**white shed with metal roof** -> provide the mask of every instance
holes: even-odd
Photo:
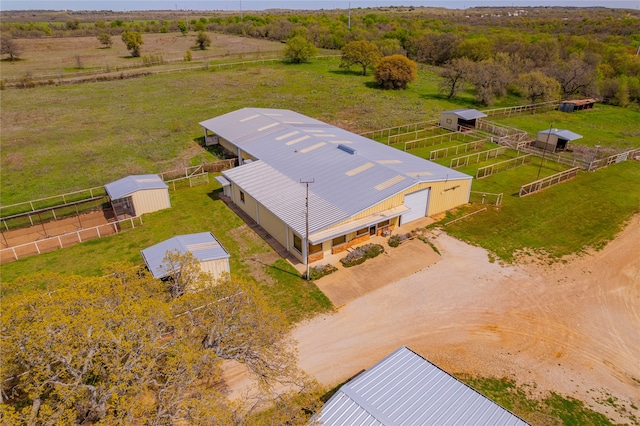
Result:
[[[550,152],[562,151],[568,148],[569,142],[582,138],[583,136],[568,130],[564,130],[553,128],[538,132],[534,146],[540,149]]]
[[[342,386],[324,405],[312,424],[324,426],[348,426],[447,425],[502,426],[527,426],[528,423],[439,368],[411,350],[403,346],[372,367]]]
[[[296,257],[305,263],[309,253],[309,263],[322,259],[324,255],[338,252],[394,227],[423,217],[439,213],[468,202],[472,177],[467,175],[289,110],[254,108],[244,108],[201,122],[207,138],[211,131],[219,143],[243,160],[240,166],[223,172],[218,182],[223,186],[224,194]],[[306,238],[306,187],[303,181],[314,180],[309,186],[309,239]],[[407,194],[420,193],[420,197]]]
[[[458,131],[465,128],[475,128],[477,120],[481,118],[487,117],[487,115],[475,109],[459,109],[455,110],[445,111],[441,113],[439,125],[444,128],[454,131]]]
[[[118,220],[127,217],[136,217],[148,213],[171,207],[167,184],[162,179],[159,175],[151,174],[145,175],[131,175],[105,185],[105,189],[110,199]]]
[[[177,251],[182,254],[189,252],[198,260],[200,268],[204,272],[211,274],[214,279],[219,279],[230,273],[229,254],[211,232],[202,232],[177,236],[147,248],[141,251],[142,256],[148,269],[155,278],[165,278],[172,272],[167,270],[164,261],[166,255],[168,251]]]

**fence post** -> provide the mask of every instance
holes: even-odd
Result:
[[[58,241],[61,249],[62,248],[63,248],[62,242],[61,241],[60,236],[57,236]]]
[[[37,241],[35,242],[34,243],[34,244],[36,248],[38,254],[41,254],[40,249],[39,249]]]

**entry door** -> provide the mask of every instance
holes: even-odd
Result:
[[[427,213],[430,190],[429,188],[405,195],[404,201],[404,205],[410,209],[410,210],[403,214],[401,218],[401,222],[403,225],[409,222],[425,217]]]

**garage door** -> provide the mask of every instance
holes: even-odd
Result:
[[[404,205],[410,209],[410,210],[403,214],[401,218],[401,224],[403,225],[409,222],[425,217],[427,212],[430,190],[429,188],[405,195],[404,200]]]

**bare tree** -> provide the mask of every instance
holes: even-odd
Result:
[[[510,81],[510,76],[504,67],[498,63],[490,60],[476,63],[473,70],[470,75],[469,79],[476,89],[476,101],[483,105],[491,105],[496,97],[504,96],[506,93],[506,88]]]
[[[12,36],[3,34],[0,40],[0,53],[3,55],[9,55],[9,59],[12,61],[19,58],[20,54],[22,53],[22,49],[18,45],[11,37]]]
[[[596,91],[595,85],[596,79],[596,66],[592,62],[573,56],[569,60],[565,61],[560,60],[550,67],[547,74],[556,79],[560,83],[563,97],[569,97],[572,95],[581,95],[586,96],[593,95]]]
[[[470,59],[464,58],[457,58],[444,65],[439,74],[442,79],[439,84],[439,91],[447,96],[448,100],[452,98],[458,93],[464,90],[466,85],[467,80],[473,68],[473,63]]]

